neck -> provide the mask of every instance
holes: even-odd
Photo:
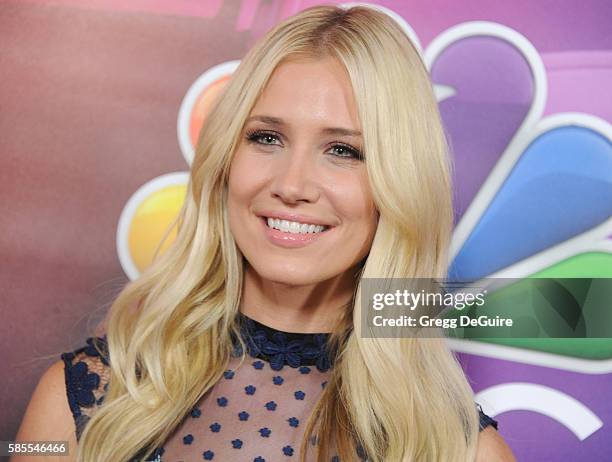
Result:
[[[352,299],[355,283],[356,270],[352,269],[335,278],[307,286],[289,286],[261,278],[251,266],[245,263],[245,269],[243,291],[240,307],[240,311],[247,316],[265,325],[285,332],[308,333],[327,333],[332,331],[334,327],[341,319]]]

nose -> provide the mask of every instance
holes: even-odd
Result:
[[[305,147],[301,148],[298,147],[291,150],[287,150],[285,155],[279,156],[278,164],[275,169],[274,176],[271,187],[271,194],[285,202],[290,204],[297,203],[301,201],[308,202],[314,202],[318,199],[319,193],[319,187],[315,179],[314,164],[314,153],[309,149]]]

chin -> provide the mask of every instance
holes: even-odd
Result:
[[[309,267],[302,265],[299,268],[294,265],[275,265],[268,262],[264,265],[251,265],[258,275],[264,280],[277,283],[294,286],[302,286],[315,284],[325,279],[324,275],[321,273],[320,268],[315,265]]]

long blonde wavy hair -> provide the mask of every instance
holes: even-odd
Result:
[[[78,448],[77,461],[126,461],[138,454],[148,457],[155,447],[161,446],[193,406],[221,377],[232,355],[232,333],[240,339],[236,317],[242,291],[243,259],[230,231],[226,212],[227,182],[231,159],[241,139],[245,121],[275,68],[284,60],[303,57],[317,58],[334,57],[344,66],[350,78],[362,128],[366,166],[379,219],[371,250],[364,262],[344,322],[330,335],[330,342],[338,347],[332,375],[309,419],[300,453],[304,462],[310,437],[318,437],[317,462],[329,460],[329,450],[335,442],[341,460],[352,460],[359,443],[370,461],[474,461],[479,422],[472,391],[460,366],[442,338],[362,338],[359,334],[361,278],[445,277],[447,268],[447,253],[452,227],[451,183],[448,147],[429,75],[416,49],[393,19],[369,7],[342,8],[324,5],[307,9],[275,26],[250,50],[215,103],[201,131],[191,169],[187,196],[178,218],[178,234],[170,247],[136,280],[127,284],[111,306],[107,330],[111,369],[110,381],[104,402],[86,426]]]

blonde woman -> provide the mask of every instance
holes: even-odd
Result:
[[[128,284],[112,305],[105,337],[89,339],[85,347],[65,355],[42,376],[18,433],[18,440],[70,440],[71,459],[81,462],[169,461],[339,461],[366,460],[374,462],[442,461],[514,461],[513,455],[495,429],[497,423],[479,411],[463,372],[442,338],[371,339],[359,336],[361,278],[441,277],[445,274],[452,215],[447,147],[429,77],[414,47],[392,19],[370,8],[321,6],[307,9],[276,26],[246,55],[201,130],[176,240],[140,278]]]

